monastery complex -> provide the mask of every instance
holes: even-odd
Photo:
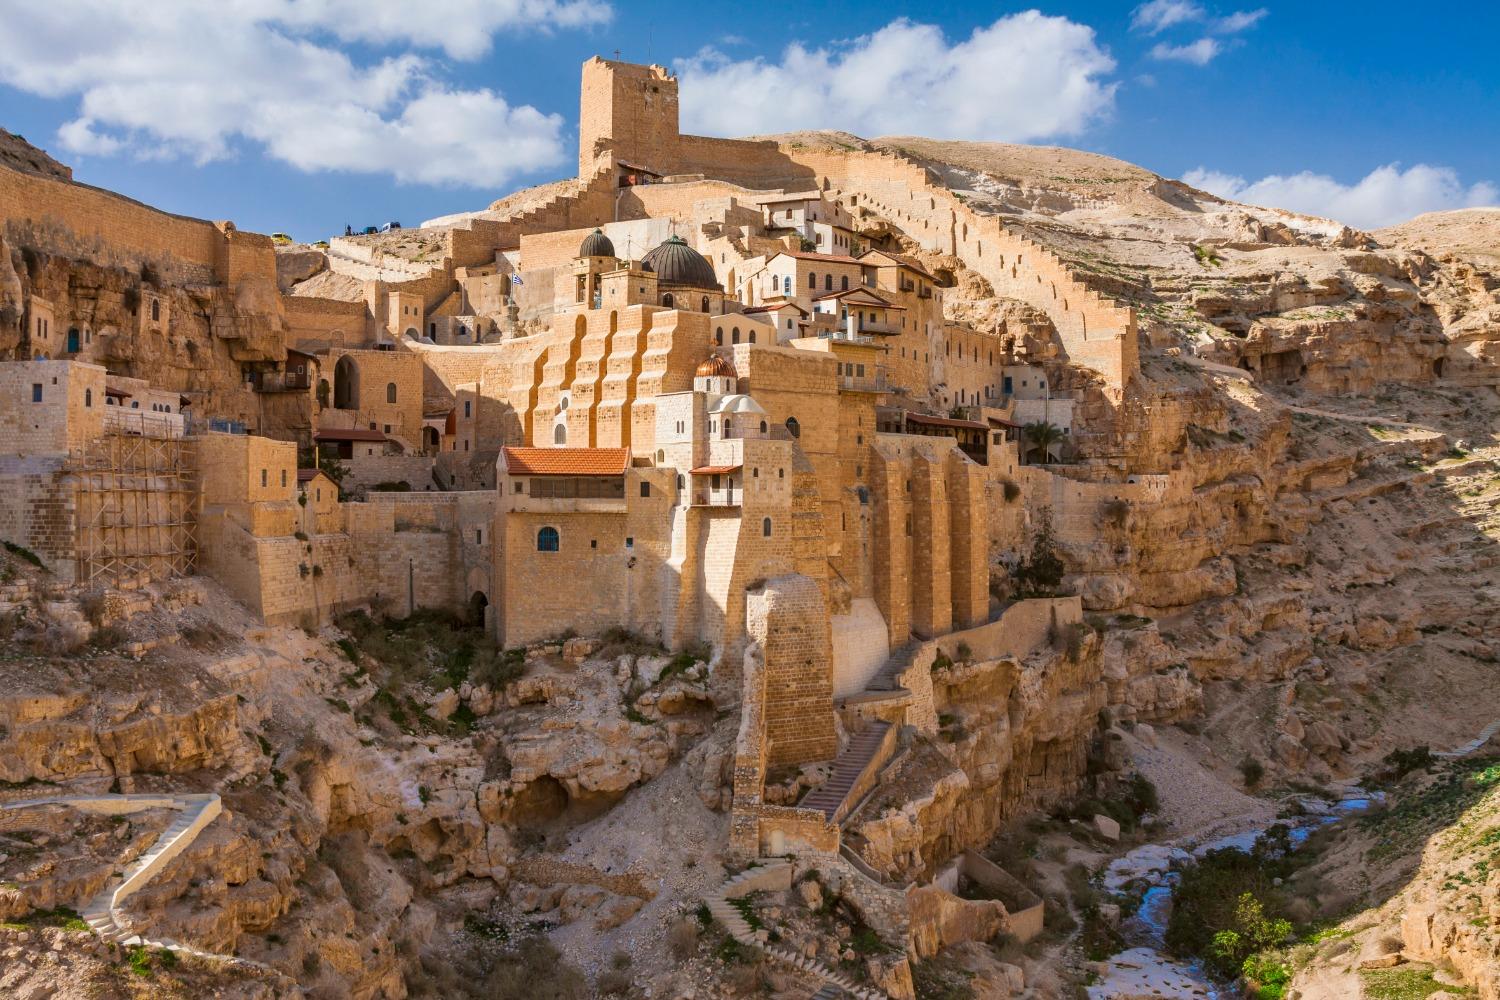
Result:
[[[233,225],[170,216],[65,178],[8,173],[0,202],[8,239],[107,268],[111,281],[87,292],[51,281],[47,262],[28,250],[14,359],[1,365],[0,535],[36,553],[59,578],[79,584],[195,572],[215,578],[265,622],[317,624],[348,608],[450,608],[476,616],[506,647],[622,629],[678,649],[703,648],[736,684],[747,656],[758,665],[758,729],[741,739],[748,769],[832,759],[839,751],[834,709],[862,698],[883,667],[917,644],[996,626],[1009,567],[1026,552],[1036,511],[1045,508],[1060,539],[1091,537],[1101,502],[1149,498],[1172,487],[1167,470],[1133,471],[1106,450],[1139,377],[1134,314],[1077,282],[1052,254],[969,209],[917,165],[894,155],[681,135],[676,79],[662,68],[593,59],[583,65],[579,173],[540,202],[435,220],[413,232],[332,239],[323,275],[298,282],[299,257]],[[1031,324],[976,327],[945,316],[945,293],[969,274],[1030,308]],[[746,817],[736,833],[751,854],[772,837],[825,837],[804,815],[756,826],[754,777],[735,779]],[[871,717],[922,718],[921,692],[873,699]],[[1012,629],[1019,618],[1078,616],[1077,600],[1011,605]],[[392,234],[424,242],[415,260],[385,247]],[[358,294],[318,295],[333,277]]]
[[[1008,936],[1045,945],[1069,952],[1073,855],[1037,846],[1004,859],[995,839],[1042,815],[1100,871],[1159,810],[1148,764],[1179,815],[1249,812],[1262,760],[1289,781],[1351,782],[1399,743],[1378,700],[1395,649],[1440,636],[1456,693],[1493,657],[1492,541],[1462,534],[1495,520],[1486,462],[1452,433],[1418,426],[1431,405],[1462,428],[1494,401],[1500,278],[1467,261],[1388,247],[1329,222],[1232,204],[1090,153],[912,139],[845,142],[835,133],[736,141],[680,133],[678,80],[663,68],[594,58],[582,65],[578,176],[507,195],[476,211],[309,244],[167,213],[76,181],[60,163],[0,159],[0,542],[0,643],[23,634],[41,651],[89,607],[95,635],[119,606],[146,623],[112,662],[75,660],[133,721],[155,649],[182,637],[196,659],[176,664],[182,704],[98,741],[108,769],[75,745],[85,695],[0,698],[0,808],[28,782],[90,781],[133,810],[121,793],[172,791],[140,807],[184,812],[84,918],[102,938],[125,941],[121,902],[209,823],[249,874],[228,886],[185,876],[139,906],[256,974],[321,982],[326,995],[406,997],[420,961],[474,935],[469,912],[502,897],[528,915],[562,912],[555,941],[579,946],[567,923],[589,919],[620,948],[691,913],[801,979],[784,997],[914,998],[913,969],[956,946]],[[788,948],[747,916],[771,894],[805,906],[811,951]],[[216,602],[240,646],[157,620],[154,600],[186,620]],[[347,849],[340,892],[313,899],[304,876]],[[381,916],[329,945],[307,929],[367,908]],[[412,667],[398,633],[436,622],[435,654]],[[687,979],[658,933],[648,972]],[[1021,982],[1015,955],[1009,997],[1057,995]],[[1188,723],[1159,749],[1152,727]]]

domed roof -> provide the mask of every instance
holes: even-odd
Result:
[[[615,249],[610,239],[602,233],[602,229],[596,228],[581,244],[578,255],[580,257],[615,257]]]
[[[657,272],[659,282],[712,290],[719,290],[719,284],[711,264],[681,238],[674,235],[645,255],[643,262],[647,269]]]
[[[718,355],[712,355],[696,368],[696,377],[716,377],[737,378],[737,373],[730,360]]]
[[[751,396],[743,394],[732,394],[722,397],[709,411],[715,413],[755,413],[762,414],[766,412]]]

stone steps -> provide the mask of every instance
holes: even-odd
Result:
[[[867,729],[853,737],[835,760],[833,773],[825,783],[808,793],[798,805],[803,808],[818,809],[831,821],[854,787],[865,768],[879,751],[891,724],[876,720]]]
[[[1447,759],[1456,759],[1466,757],[1476,752],[1490,741],[1500,730],[1500,719],[1488,724],[1475,739],[1466,744],[1448,751],[1439,751],[1433,752],[1432,756]]]
[[[768,956],[821,979],[824,985],[815,996],[820,998],[850,996],[860,1000],[890,1000],[884,992],[857,984],[848,977],[815,960],[798,954],[783,946],[770,944],[768,930],[754,930],[729,900],[745,894],[740,889],[748,882],[792,866],[783,864],[767,867],[751,868],[732,877],[724,883],[716,894],[706,897],[704,901],[710,912],[731,937],[741,944],[761,951]],[[831,988],[837,992],[827,993]]]
[[[84,906],[80,916],[100,939],[113,943],[161,947],[201,957],[241,962],[235,958],[198,950],[174,941],[150,939],[123,927],[115,915],[124,898],[140,888],[162,867],[189,846],[199,833],[222,809],[220,797],[215,793],[164,795],[139,794],[88,796],[59,796],[6,804],[3,808],[12,809],[41,805],[59,804],[98,814],[119,815],[159,808],[177,809],[182,813],[167,826],[148,850],[126,867],[121,878],[112,880]]]

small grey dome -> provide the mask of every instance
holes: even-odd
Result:
[[[720,286],[712,266],[708,261],[679,237],[673,236],[646,254],[642,261],[646,268],[657,273],[659,282],[709,290],[719,290]]]
[[[602,233],[602,229],[596,228],[581,244],[578,255],[580,257],[615,257],[615,249],[610,239]]]

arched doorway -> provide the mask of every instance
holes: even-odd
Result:
[[[429,454],[438,454],[440,447],[440,437],[437,429],[429,426],[423,428],[423,440],[424,450]]]
[[[475,591],[471,596],[468,603],[469,619],[472,624],[480,626],[485,625],[485,615],[489,602],[487,596],[481,591]]]
[[[358,409],[359,399],[358,373],[356,364],[350,356],[346,355],[340,357],[335,367],[334,378],[334,407],[340,409]]]

